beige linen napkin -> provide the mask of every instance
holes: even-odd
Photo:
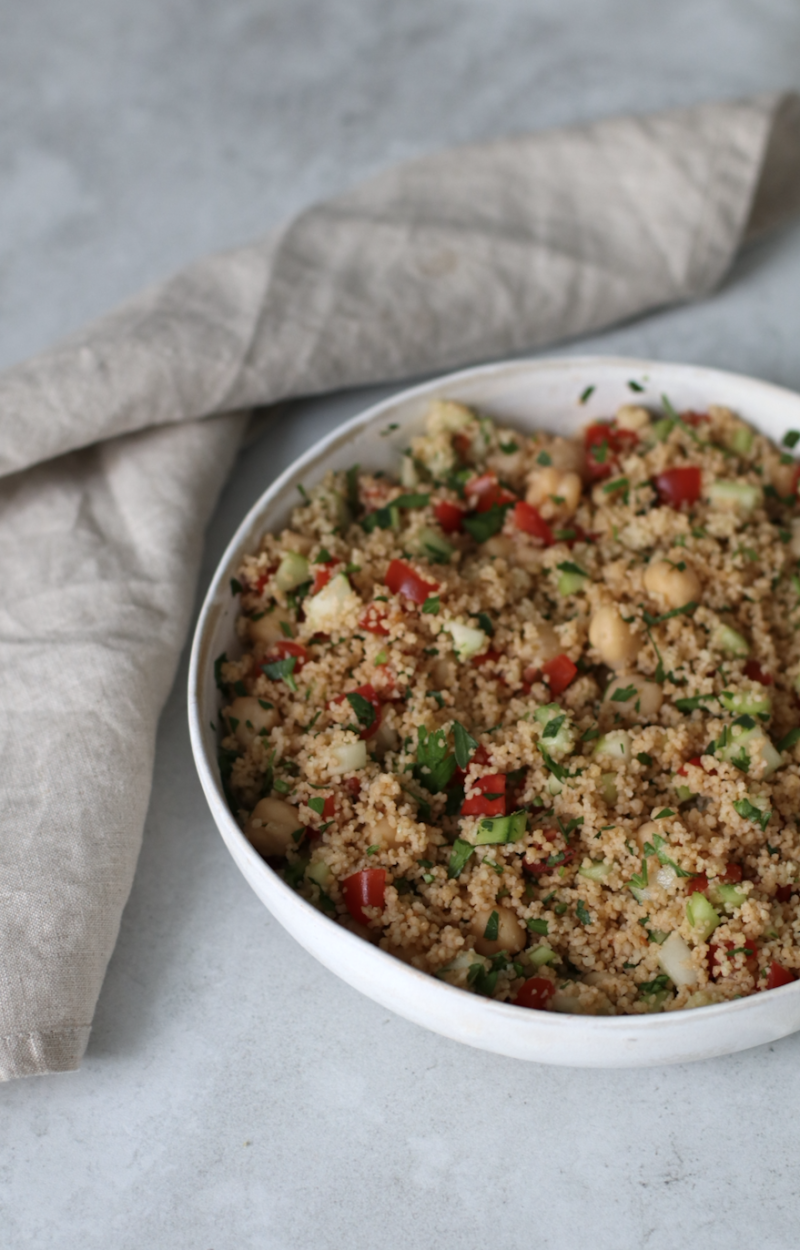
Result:
[[[205,522],[237,449],[246,408],[291,396],[413,375],[523,351],[714,289],[746,236],[782,220],[800,207],[800,99],[775,95],[508,139],[416,160],[302,214],[260,243],[198,262],[50,351],[0,376],[0,632],[3,830],[0,842],[0,1073],[4,1078],[76,1068],[84,1051],[97,998],[133,876],[150,789],[156,726],[187,630]]]

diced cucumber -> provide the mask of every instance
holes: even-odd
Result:
[[[675,787],[676,796],[679,802],[683,802],[687,801],[693,797],[693,792],[690,787],[682,784]]]
[[[485,971],[489,971],[491,964],[490,960],[478,954],[472,947],[461,951],[450,961],[437,970],[436,977],[452,984],[457,984],[463,981],[466,974],[476,963],[482,965]]]
[[[555,963],[560,961],[559,957],[556,952],[546,945],[541,945],[537,947],[527,951],[525,955],[528,961],[536,967],[539,967]]]
[[[329,865],[323,859],[310,864],[306,870],[306,876],[322,887],[326,888],[331,879],[332,875]]]
[[[555,702],[537,708],[534,714],[535,721],[542,726],[541,741],[552,757],[558,760],[571,753],[574,749],[576,740],[574,724],[564,710]]]
[[[477,833],[475,837],[475,845],[492,845],[510,843],[514,843],[520,840],[526,832],[527,818],[526,812],[521,810],[504,817],[487,817],[480,820]]]
[[[760,727],[748,715],[743,715],[739,720],[726,727],[715,746],[715,755],[720,760],[733,763],[740,767],[741,771],[748,772],[752,766],[760,761],[765,765],[761,775],[763,780],[773,774],[782,763],[782,757]]]
[[[346,576],[340,573],[335,576],[316,594],[306,599],[303,605],[306,617],[304,628],[306,635],[318,632],[329,633],[336,628],[350,611],[357,610],[362,606],[360,597],[354,592]]]
[[[593,753],[595,757],[612,760],[619,765],[631,761],[631,751],[630,736],[626,730],[613,730],[598,739]]]
[[[742,906],[747,900],[747,894],[734,884],[715,884],[713,888],[714,898],[729,914]]]
[[[735,481],[715,481],[708,488],[709,501],[713,506],[730,510],[734,508],[745,515],[749,515],[761,504],[763,496],[760,487],[745,482]]]
[[[751,449],[755,435],[755,431],[748,427],[744,426],[737,426],[731,433],[728,443],[729,448],[740,455],[746,456]]]
[[[697,970],[692,961],[691,949],[677,931],[673,931],[661,945],[658,956],[658,961],[662,970],[673,982],[679,988],[690,987],[696,984],[698,979]]]
[[[479,629],[456,622],[451,622],[446,627],[452,637],[454,650],[458,658],[463,661],[485,652],[489,645],[489,638],[485,632]]]
[[[728,711],[736,715],[745,714],[762,717],[771,715],[771,699],[769,695],[746,691],[738,692],[724,691],[719,696],[719,700]]]
[[[421,480],[413,458],[411,454],[406,453],[402,456],[400,468],[400,481],[402,486],[406,488],[413,488],[418,486]]]
[[[713,635],[712,644],[729,655],[745,657],[750,654],[750,646],[746,639],[739,633],[728,625],[720,624]]]
[[[606,773],[601,775],[601,793],[605,803],[609,806],[615,806],[618,796],[615,773]]]
[[[706,941],[721,922],[721,918],[704,894],[695,891],[691,896],[686,905],[686,916],[699,941]]]
[[[275,582],[280,589],[285,592],[291,591],[309,579],[310,575],[308,559],[298,553],[290,551],[283,554],[278,570],[275,575]]]
[[[604,882],[609,876],[613,869],[613,864],[603,861],[582,865],[578,871],[581,876],[598,883]]]
[[[557,586],[558,593],[563,596],[567,596],[581,592],[589,581],[589,579],[581,574],[572,572],[561,572],[558,579]]]
[[[559,779],[552,775],[548,778],[547,785],[547,790],[550,795],[555,797],[561,794],[564,788],[563,784]]]
[[[341,772],[347,772],[356,771],[365,767],[367,762],[367,749],[365,740],[335,744],[330,748]]]
[[[417,553],[421,556],[438,563],[449,563],[454,550],[453,546],[448,542],[440,531],[432,527],[426,526],[420,529],[415,538]]]

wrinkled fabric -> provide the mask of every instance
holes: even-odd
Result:
[[[389,171],[346,194],[311,208],[257,244],[199,261],[38,357],[0,375],[0,627],[3,831],[0,847],[0,1073],[5,1079],[78,1067],[135,868],[151,784],[156,727],[189,623],[204,527],[237,449],[249,408],[290,397],[407,377],[522,352],[676,302],[700,298],[719,284],[745,238],[778,224],[800,209],[800,98],[788,93],[527,135],[433,155]]]

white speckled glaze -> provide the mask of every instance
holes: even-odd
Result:
[[[646,388],[640,402],[654,402],[664,392],[678,408],[701,408],[715,402],[731,407],[771,437],[779,439],[787,428],[800,428],[800,395],[750,378],[715,370],[631,359],[564,358],[502,363],[461,371],[400,393],[351,420],[302,456],[271,485],[240,524],[216,571],[201,612],[193,644],[189,677],[189,714],[192,749],[205,795],[226,845],[245,878],[279,922],[318,960],[354,987],[404,1017],[461,1042],[516,1058],[566,1066],[621,1067],[662,1065],[727,1054],[775,1040],[800,1029],[800,983],[744,999],[698,1009],[649,1016],[598,1018],[525,1010],[455,989],[406,965],[335,924],[288,887],[257,854],[244,837],[225,803],[216,762],[216,739],[210,723],[216,720],[220,701],[213,677],[213,659],[222,652],[241,653],[234,629],[238,606],[228,583],[244,553],[254,549],[264,531],[282,526],[297,500],[296,484],[315,485],[329,469],[347,468],[355,461],[370,469],[396,469],[398,454],[421,424],[429,399],[441,396],[461,400],[522,429],[544,428],[568,435],[591,419],[610,416],[619,404],[636,400],[627,384],[632,378]],[[590,384],[596,388],[584,405],[576,401]],[[382,434],[392,422],[399,428]]]

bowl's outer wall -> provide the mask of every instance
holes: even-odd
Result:
[[[464,371],[406,391],[354,418],[307,452],[273,483],[244,519],[223,556],[201,611],[193,644],[189,678],[189,712],[192,747],[201,782],[215,820],[239,869],[278,921],[318,960],[354,987],[398,1014],[458,1041],[516,1058],[569,1066],[616,1067],[662,1065],[730,1053],[775,1040],[800,1028],[800,984],[703,1009],[648,1016],[599,1018],[523,1010],[458,990],[406,965],[328,919],[287,886],[251,848],[226,805],[219,778],[215,724],[220,706],[212,664],[219,653],[241,654],[235,627],[239,601],[231,595],[230,581],[243,555],[256,549],[263,533],[286,526],[291,509],[298,503],[297,483],[312,488],[330,469],[343,469],[358,461],[364,469],[394,471],[410,437],[420,430],[430,399],[441,397],[462,401],[524,431],[540,428],[569,436],[592,419],[609,418],[621,403],[659,405],[664,394],[677,409],[703,409],[714,403],[728,406],[778,442],[788,428],[800,428],[800,395],[750,378],[696,367],[626,359],[562,358],[497,364]],[[630,389],[631,380],[645,388],[641,394]],[[579,399],[591,385],[595,388],[582,404]]]

